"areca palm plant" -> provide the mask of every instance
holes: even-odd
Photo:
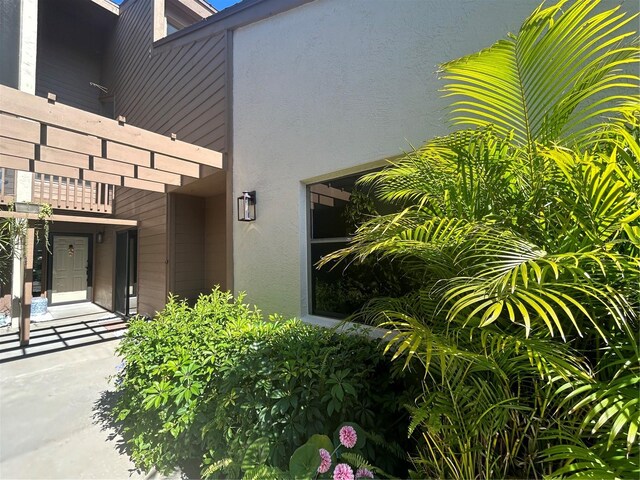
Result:
[[[10,277],[10,272],[12,256],[12,246],[9,220],[0,221],[0,285],[6,284]]]
[[[441,65],[455,125],[463,129],[424,145],[382,171],[362,177],[361,186],[370,186],[380,200],[397,204],[401,213],[376,217],[360,225],[349,247],[324,258],[321,265],[383,257],[398,262],[423,288],[400,299],[376,299],[357,315],[394,330],[388,349],[408,367],[417,361],[426,367],[424,394],[411,408],[421,448],[415,462],[422,475],[452,478],[486,478],[537,475],[619,477],[637,475],[640,371],[637,341],[640,280],[640,170],[638,77],[634,72],[640,55],[632,16],[617,9],[602,11],[594,0],[580,0],[536,9],[518,31],[479,53]]]

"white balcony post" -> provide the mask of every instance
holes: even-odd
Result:
[[[19,90],[35,95],[36,77],[37,43],[38,17],[38,0],[21,0],[20,29],[19,74]]]
[[[36,79],[37,45],[38,15],[38,0],[21,0],[20,19],[19,72],[19,90],[35,95]],[[22,301],[24,294],[24,246],[21,238],[16,248],[16,255],[13,260],[12,289],[12,327],[18,327],[19,319],[23,316],[22,307]],[[15,177],[15,202],[32,202],[32,173],[16,170]]]

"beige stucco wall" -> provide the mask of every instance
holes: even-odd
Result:
[[[233,39],[233,106],[234,198],[244,190],[257,190],[257,221],[250,223],[234,222],[234,259],[235,291],[247,290],[249,301],[257,304],[266,313],[277,312],[303,316],[307,311],[307,249],[305,184],[399,154],[404,149],[444,132],[443,109],[446,104],[438,90],[443,86],[435,74],[438,64],[490,45],[506,32],[517,30],[521,22],[538,4],[538,0],[401,0],[318,0],[235,31]]]

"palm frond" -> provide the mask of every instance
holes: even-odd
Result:
[[[447,96],[453,99],[451,106],[454,124],[477,127],[491,125],[505,137],[513,132],[514,140],[519,146],[533,149],[536,141],[548,144],[557,140],[567,144],[583,144],[597,132],[610,117],[618,117],[616,106],[633,100],[637,90],[638,76],[625,70],[634,71],[639,53],[633,30],[629,25],[637,16],[619,13],[619,7],[597,14],[592,13],[600,1],[579,0],[563,12],[564,1],[547,8],[539,7],[522,25],[519,32],[478,53],[441,65],[442,77],[448,82],[444,89]]]
[[[514,193],[512,166],[509,161],[511,156],[509,140],[498,137],[490,128],[475,130],[462,130],[447,136],[433,139],[419,149],[407,153],[401,160],[392,162],[388,168],[364,176],[358,181],[363,186],[373,186],[377,197],[384,201],[401,205],[412,203],[421,207],[432,216],[477,219],[492,215],[497,218]]]
[[[14,256],[13,251],[13,238],[11,230],[11,225],[9,220],[3,219],[5,220],[0,220],[0,285],[5,283],[10,279],[12,261]]]
[[[559,403],[560,409],[566,405],[571,405],[570,414],[582,413],[582,420],[580,424],[580,430],[590,436],[596,436],[602,439],[604,448],[610,449],[615,446],[619,436],[625,438],[627,451],[630,453],[636,444],[637,434],[640,427],[640,399],[637,392],[640,387],[640,365],[637,350],[634,358],[623,358],[618,362],[607,361],[607,367],[611,368],[615,363],[619,363],[620,367],[613,377],[607,381],[586,381],[582,379],[577,379],[563,385],[555,392],[555,396],[560,397],[566,395]]]
[[[587,446],[578,438],[573,437],[563,438],[562,432],[550,432],[548,439],[559,443],[545,450],[545,455],[548,462],[562,464],[547,478],[552,479],[574,480],[586,478],[608,479],[617,480],[625,478],[637,478],[640,473],[637,448],[634,454],[629,456],[623,448],[605,450],[602,445]]]
[[[635,223],[640,216],[640,202],[633,181],[626,175],[618,161],[618,151],[615,147],[610,155],[603,156],[587,153],[579,155],[570,150],[559,148],[544,150],[543,155],[552,160],[563,174],[564,179],[571,188],[573,194],[558,198],[557,206],[565,209],[590,244],[602,245],[615,239],[625,226]]]
[[[564,339],[566,321],[573,325],[579,335],[582,331],[581,318],[587,319],[603,339],[607,339],[607,328],[595,312],[604,310],[612,321],[620,328],[636,317],[635,305],[624,291],[614,287],[623,273],[630,293],[640,277],[640,259],[617,253],[597,250],[586,252],[551,255],[510,235],[475,230],[475,236],[466,238],[472,248],[461,250],[456,258],[457,264],[466,266],[460,275],[443,282],[441,288],[443,297],[451,306],[447,316],[450,320],[462,314],[468,323],[478,319],[481,327],[503,318],[524,325],[528,335],[534,322],[542,322],[553,336],[557,331]]]
[[[473,230],[477,226],[462,219],[452,218],[431,218],[420,208],[408,208],[399,213],[377,217],[364,223],[357,231],[349,245],[322,258],[316,266],[321,267],[334,262],[339,263],[349,259],[360,262],[371,256],[375,258],[417,258],[422,260],[421,268],[438,269],[442,275],[447,276],[446,272],[452,270],[452,260],[449,253],[464,239],[465,233]],[[434,263],[424,263],[425,259]]]

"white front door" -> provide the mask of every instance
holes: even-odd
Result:
[[[51,303],[58,303],[87,300],[87,293],[88,250],[88,237],[72,236],[61,236],[55,235],[53,239],[53,250],[52,293]]]

